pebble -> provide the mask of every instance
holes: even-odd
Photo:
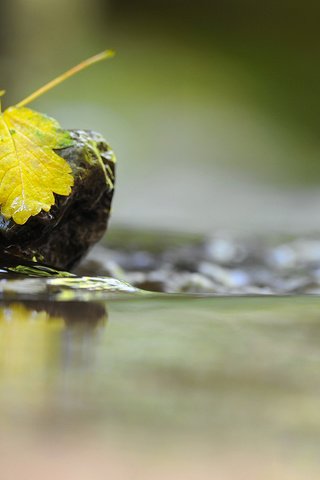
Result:
[[[273,268],[278,270],[282,270],[291,269],[295,267],[297,262],[297,257],[296,253],[293,248],[289,245],[281,245],[273,249],[268,252],[266,257],[267,259],[267,263]]]
[[[204,246],[204,251],[207,259],[219,264],[224,265],[228,265],[242,262],[246,256],[246,250],[244,246],[233,240],[227,237],[213,237],[206,242]]]
[[[210,279],[205,276],[198,273],[192,273],[186,272],[184,273],[175,275],[167,282],[166,291],[174,293],[176,292],[181,293],[218,293],[221,291]]]
[[[218,234],[195,244],[185,244],[180,247],[161,249],[156,253],[145,250],[128,251],[124,248],[108,249],[102,246],[95,247],[75,273],[91,275],[108,275],[129,282],[134,286],[148,290],[180,293],[237,294],[291,294],[316,293],[320,292],[320,238],[301,238],[285,241],[273,242],[272,246],[266,239],[239,239],[232,236]]]
[[[250,283],[250,279],[249,275],[246,271],[239,269],[229,269],[207,262],[201,262],[199,266],[199,272],[204,275],[210,278],[216,282],[228,288],[240,288],[246,286]]]

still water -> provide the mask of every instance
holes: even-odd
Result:
[[[107,292],[92,288],[86,290],[85,301],[77,288],[49,286],[47,279],[30,279],[37,294],[33,295],[23,282],[7,289],[0,306],[0,452],[2,467],[1,479],[73,478],[90,480],[110,478],[256,479],[319,478],[320,418],[320,299],[316,297],[201,297],[138,293],[130,290]]]

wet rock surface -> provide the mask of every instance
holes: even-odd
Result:
[[[71,193],[68,197],[55,195],[56,202],[49,212],[42,211],[36,217],[31,217],[25,225],[18,225],[0,215],[0,254],[1,264],[5,265],[7,260],[17,259],[17,263],[36,262],[60,269],[70,269],[78,262],[91,246],[99,240],[106,231],[114,189],[115,161],[113,152],[101,135],[92,131],[70,130],[74,142],[72,146],[56,152],[67,161],[71,167],[74,178],[74,185]]]
[[[219,234],[199,241],[192,241],[171,247],[167,244],[162,248],[149,246],[140,248],[136,245],[132,246],[124,238],[121,245],[99,246],[95,247],[79,267],[76,272],[83,275],[108,275],[126,281],[139,288],[153,291],[183,293],[204,293],[225,295],[234,294],[320,294],[320,237],[292,238],[272,240],[257,238],[239,238],[225,234]]]

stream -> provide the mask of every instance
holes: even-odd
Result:
[[[112,478],[257,479],[319,479],[320,400],[320,298],[316,295],[289,294],[284,295],[262,294],[162,293],[141,290],[123,281],[104,277],[48,276],[42,277],[3,273],[1,282],[0,323],[0,414],[1,422],[0,445],[3,479],[16,478],[62,478],[93,479]]]

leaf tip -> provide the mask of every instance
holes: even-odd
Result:
[[[112,49],[108,49],[101,53],[105,54],[102,56],[107,59],[108,58],[112,58],[116,55],[116,51]]]

